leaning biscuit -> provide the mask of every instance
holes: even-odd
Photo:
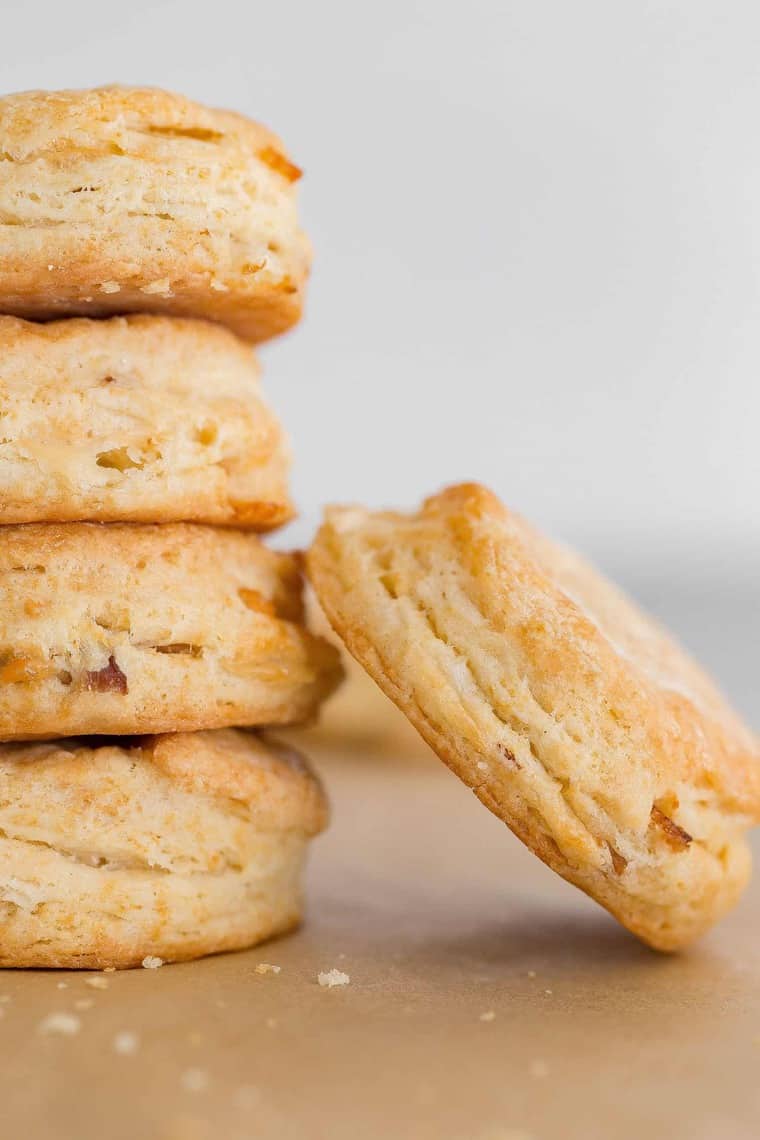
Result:
[[[158,90],[113,86],[93,90],[21,93],[0,98],[0,312],[38,319],[67,315],[95,316],[140,311],[209,318],[226,324],[248,340],[262,341],[289,328],[299,319],[310,259],[309,247],[297,221],[295,187],[301,171],[287,158],[278,139],[264,127],[235,113],[208,109],[181,96]]]
[[[108,741],[78,739],[0,745],[0,967],[119,968],[139,965],[147,955],[169,961],[243,948],[294,927],[301,918],[302,903],[300,879],[308,840],[326,825],[326,804],[320,785],[298,755],[245,731],[224,730]]]
[[[428,499],[418,514],[370,513],[358,508],[331,509],[310,553],[307,565],[322,606],[346,645],[448,765],[548,865],[596,899],[645,942],[668,951],[689,943],[735,903],[751,871],[745,831],[760,815],[760,760],[756,741],[697,666],[647,617],[576,555],[547,541],[482,487],[465,484]]]
[[[27,739],[66,735],[170,732],[241,725],[290,723],[310,718],[341,677],[337,650],[301,627],[301,577],[295,557],[267,550],[254,535],[187,524],[154,525],[73,523],[61,525],[33,524],[0,528],[0,739]]]
[[[76,319],[39,324],[0,315],[0,523],[77,520],[159,522],[183,520],[268,530],[293,516],[288,492],[289,448],[279,424],[262,399],[258,384],[258,369],[250,348],[223,328],[204,322],[152,316],[136,316],[99,321]]]

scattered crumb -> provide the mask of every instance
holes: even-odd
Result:
[[[171,297],[173,294],[170,281],[168,277],[152,282],[144,286],[140,287],[140,290],[147,295],[159,295],[165,297]]]
[[[157,956],[149,955],[144,957],[141,964],[144,969],[158,969],[164,965],[164,960]]]
[[[548,1074],[548,1066],[543,1060],[537,1059],[532,1061],[530,1067],[530,1075],[535,1078],[545,1078]]]
[[[341,960],[345,960],[346,956],[346,954],[345,953],[342,953],[338,954],[338,959]]]
[[[489,765],[484,761],[478,761],[476,766],[479,770],[484,771],[489,771]]]
[[[536,978],[537,975],[535,970],[529,970],[527,974],[528,978]]]
[[[204,1070],[197,1068],[189,1068],[182,1073],[181,1078],[182,1087],[187,1091],[192,1092],[203,1092],[208,1088],[209,1080],[208,1075]]]
[[[213,277],[210,282],[210,286],[212,290],[222,292],[228,291],[228,286],[224,283]]]
[[[81,1021],[77,1016],[67,1013],[52,1013],[43,1019],[38,1026],[38,1032],[44,1035],[52,1035],[73,1036],[77,1034],[81,1027]]]
[[[105,967],[102,972],[105,973],[114,973],[116,972],[116,968],[112,966],[108,967]]]
[[[108,980],[100,975],[98,975],[85,979],[85,984],[93,989],[104,990],[108,988]]]
[[[132,1056],[137,1053],[139,1046],[139,1039],[137,1035],[130,1031],[122,1031],[115,1036],[113,1042],[114,1051],[119,1054],[125,1056]]]
[[[81,1010],[87,1010],[91,1008],[94,1004],[93,1000],[85,998],[83,999],[78,999],[74,1004],[76,1009]]]
[[[342,986],[350,983],[350,975],[334,968],[318,974],[318,984],[323,987],[332,988],[336,986]]]
[[[278,1023],[276,1019],[272,1017],[267,1018],[265,1023],[267,1028],[273,1029],[277,1028]]]
[[[551,995],[553,994],[553,990],[549,988],[548,988],[544,990],[544,993],[547,995]]]
[[[69,985],[64,981],[59,981],[56,988],[60,990],[66,989]]]
[[[280,966],[262,962],[256,965],[255,970],[256,974],[264,975],[270,973],[279,974],[281,970]]]
[[[105,294],[111,294],[120,292],[121,287],[119,283],[115,281],[105,281],[100,286],[100,291]]]
[[[489,1010],[484,1012],[479,1015],[479,1020],[482,1022],[490,1022],[494,1021],[496,1016],[495,1011]]]

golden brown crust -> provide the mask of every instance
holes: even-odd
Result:
[[[254,535],[187,524],[152,525],[71,523],[0,527],[0,740],[69,735],[172,732],[234,725],[281,724],[310,718],[341,677],[337,651],[302,628],[301,579],[297,558],[267,550]]]
[[[308,557],[309,573],[329,619],[352,652],[446,762],[546,863],[598,900],[645,941],[661,949],[676,949],[698,936],[737,899],[750,870],[744,832],[760,812],[760,761],[755,740],[699,668],[652,622],[578,557],[548,542],[483,488],[464,484],[428,499],[418,515],[371,514],[358,508],[332,509]]]
[[[98,968],[135,966],[149,955],[172,961],[246,946],[294,926],[301,913],[300,877],[307,841],[326,826],[327,810],[323,791],[303,760],[294,752],[238,729],[105,741],[79,739],[0,746],[0,966]]]
[[[209,109],[166,91],[115,86],[83,91],[32,91],[0,98],[0,266],[0,312],[42,320],[67,315],[95,316],[142,311],[211,319],[226,324],[247,340],[261,341],[286,330],[299,319],[310,260],[310,248],[298,224],[294,195],[299,171],[286,156],[278,139],[262,126],[234,113]]]
[[[260,395],[257,364],[249,347],[223,328],[204,322],[152,316],[118,317],[100,321],[75,319],[39,324],[0,315],[0,524],[81,520],[151,522],[192,521],[269,530],[293,516],[288,491],[289,449],[281,428]]]

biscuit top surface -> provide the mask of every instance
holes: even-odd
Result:
[[[264,126],[236,112],[208,108],[183,96],[160,89],[111,85],[93,89],[52,91],[34,90],[3,96],[0,100],[0,137],[6,158],[25,160],[37,153],[54,151],[63,161],[67,149],[85,151],[98,142],[109,145],[110,153],[118,154],[114,140],[129,135],[129,153],[148,155],[163,142],[184,139],[258,151],[269,147],[283,158],[281,141]]]
[[[50,781],[64,796],[69,795],[112,778],[115,783],[125,783],[124,765],[147,764],[153,773],[190,795],[224,799],[255,810],[258,827],[264,830],[299,829],[313,836],[326,826],[327,804],[320,784],[300,754],[282,744],[240,729],[218,729],[214,730],[133,737],[77,737],[40,743],[0,743],[0,790],[4,796],[11,793],[14,780],[35,781],[41,793]]]

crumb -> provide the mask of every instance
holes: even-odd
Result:
[[[94,989],[103,990],[107,989],[109,984],[106,978],[98,975],[85,979],[85,984]]]
[[[60,990],[66,989],[68,985],[65,981],[59,981],[56,988]]]
[[[267,1018],[265,1023],[267,1028],[272,1029],[277,1028],[278,1023],[275,1018],[269,1017],[271,1018]]]
[[[112,973],[116,972],[116,968],[112,966],[108,967],[105,967],[102,972],[105,973]]]
[[[536,971],[530,969],[527,973],[528,978],[536,978],[537,974],[536,975]]]
[[[553,990],[548,988],[544,990],[544,993],[547,995],[551,995],[553,994]]]
[[[336,986],[342,986],[350,983],[350,975],[334,968],[326,972],[320,972],[318,975],[318,984],[323,987],[332,988]]]
[[[208,1075],[204,1070],[196,1068],[189,1068],[182,1073],[181,1078],[182,1087],[187,1091],[192,1092],[202,1092],[207,1089],[209,1082]]]
[[[530,1069],[530,1075],[535,1078],[545,1078],[548,1074],[548,1067],[543,1060],[538,1059],[531,1062]]]
[[[495,1011],[489,1010],[484,1012],[479,1015],[479,1020],[482,1022],[492,1022],[496,1016]]]
[[[262,962],[256,965],[255,970],[256,974],[264,975],[270,973],[279,974],[281,970],[280,966]]]
[[[152,282],[144,286],[140,286],[140,291],[148,295],[159,295],[167,298],[173,296],[170,280],[166,277]]]
[[[121,287],[117,281],[106,281],[99,286],[102,293],[106,294],[119,293]]]
[[[81,1010],[87,1010],[91,1008],[94,1004],[93,1000],[85,998],[83,999],[78,999],[74,1004],[76,1009]]]
[[[164,960],[157,956],[149,955],[144,957],[141,964],[144,969],[157,969],[164,965]]]
[[[77,1034],[81,1027],[81,1021],[77,1016],[67,1013],[52,1013],[43,1019],[38,1026],[38,1032],[44,1035],[52,1035],[73,1036]]]
[[[115,1036],[113,1042],[113,1048],[116,1053],[125,1056],[131,1056],[135,1055],[139,1047],[139,1039],[137,1035],[130,1031],[122,1031]]]
[[[479,770],[484,771],[489,771],[489,765],[484,761],[478,761],[476,766]]]

